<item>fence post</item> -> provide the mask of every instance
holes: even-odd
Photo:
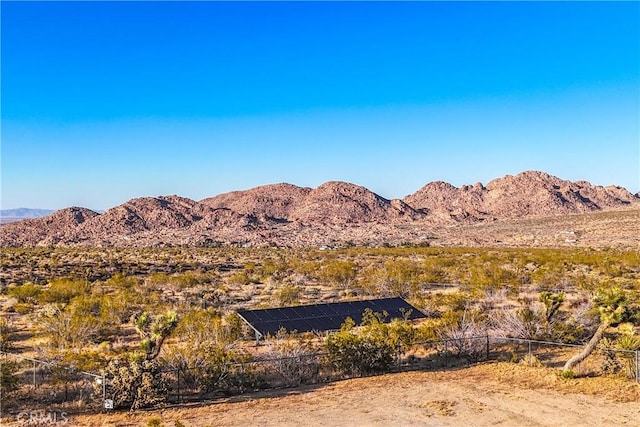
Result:
[[[177,383],[178,399],[178,403],[181,403],[181,397],[180,378],[180,371],[181,371],[180,367],[178,367],[177,372]]]
[[[447,347],[448,342],[445,338],[444,343],[444,357],[445,367],[449,366],[448,365],[448,345]]]
[[[635,352],[635,374],[637,384],[639,381],[640,383],[640,370],[639,363],[640,362],[639,353],[640,353],[637,349]]]
[[[489,336],[490,335],[486,334],[486,360],[489,360],[490,350],[490,345]]]

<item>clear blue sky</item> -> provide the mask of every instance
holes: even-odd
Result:
[[[565,179],[584,179],[600,185],[620,184],[633,192],[640,190],[640,2],[602,2],[402,3],[220,2],[1,2],[2,208],[28,207],[57,208],[76,205],[102,210],[139,196],[177,194],[198,200],[218,193],[283,181],[311,188],[329,180],[343,180],[363,185],[387,198],[403,197],[432,180],[444,180],[458,186],[531,169],[545,171]]]

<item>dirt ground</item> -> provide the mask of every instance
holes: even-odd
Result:
[[[317,386],[310,386],[287,390],[267,391],[233,398],[223,402],[134,413],[123,413],[70,418],[68,424],[82,426],[144,426],[155,417],[166,427],[173,427],[177,421],[187,426],[423,426],[640,426],[640,386],[632,381],[618,378],[584,378],[565,380],[559,377],[556,371],[543,368],[531,368],[515,364],[499,363],[482,365],[464,369],[436,372],[411,372],[348,380]]]

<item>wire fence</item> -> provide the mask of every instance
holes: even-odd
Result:
[[[519,362],[530,365],[556,369],[562,369],[566,361],[584,346],[580,345],[546,341],[499,337],[491,337],[493,355],[491,360]],[[640,351],[614,348],[599,348],[588,357],[577,365],[574,371],[577,376],[593,376],[607,374],[622,376],[640,383]]]
[[[579,345],[484,335],[480,336],[419,342],[407,347],[397,347],[389,363],[376,369],[347,370],[326,352],[310,353],[287,357],[273,357],[257,358],[244,362],[206,364],[201,366],[166,369],[161,372],[162,380],[167,386],[167,394],[163,402],[171,404],[208,400],[265,389],[276,389],[324,383],[360,376],[403,371],[428,371],[467,366],[486,361],[500,361],[524,363],[533,366],[561,369],[566,361],[583,346]],[[84,412],[98,412],[107,409],[116,396],[111,379],[100,374],[82,371],[70,367],[0,351],[0,363],[11,366],[13,383],[7,382],[4,369],[0,394],[0,416],[20,416],[28,407],[60,415]],[[599,349],[576,367],[576,375],[616,374],[640,382],[640,351],[606,348]]]
[[[102,409],[106,398],[106,379],[103,375],[84,371],[57,363],[27,357],[17,354],[4,351],[0,351],[0,417],[8,416],[20,420],[47,423],[66,420],[68,413],[95,412]]]

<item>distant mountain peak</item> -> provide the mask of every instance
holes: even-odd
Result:
[[[51,214],[55,210],[36,208],[28,208],[20,207],[22,208],[0,210],[0,217],[25,218],[35,218]]]

